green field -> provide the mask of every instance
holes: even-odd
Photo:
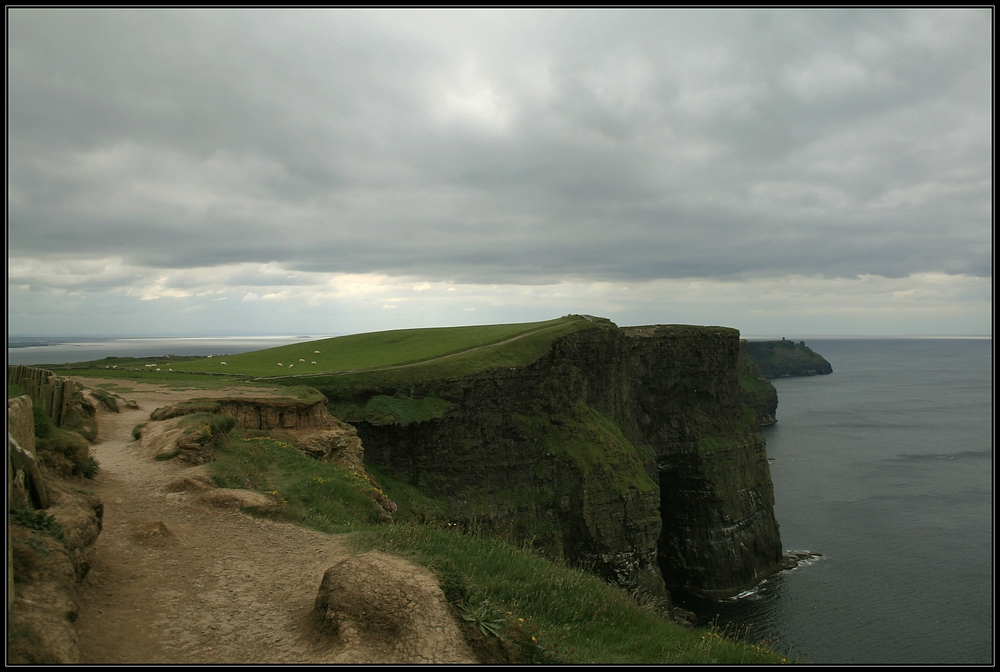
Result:
[[[593,323],[591,318],[571,315],[548,321],[513,324],[397,330],[353,335],[319,340],[222,357],[177,357],[119,358],[47,367],[64,375],[93,375],[158,382],[185,383],[197,386],[195,380],[200,378],[210,387],[220,387],[242,380],[266,380],[280,383],[315,386],[331,377],[342,378],[357,373],[368,375],[384,370],[397,380],[422,379],[428,377],[455,377],[495,366],[511,366],[529,363],[547,352],[553,339]],[[213,382],[192,374],[210,374]]]
[[[219,358],[203,358],[174,366],[174,371],[220,372],[258,377],[291,376],[364,370],[413,364],[469,351],[475,348],[497,344],[515,337],[535,332],[556,330],[567,323],[579,322],[583,318],[561,318],[544,322],[464,327],[397,330],[353,335],[296,344]]]

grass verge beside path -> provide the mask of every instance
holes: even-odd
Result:
[[[715,629],[690,629],[669,621],[650,607],[643,607],[619,589],[577,569],[554,564],[520,548],[498,540],[471,537],[452,530],[400,524],[370,528],[353,533],[350,541],[359,551],[376,550],[399,555],[434,570],[450,600],[460,601],[483,622],[493,623],[519,662],[639,664],[644,663],[749,663],[768,664],[788,662],[785,656],[763,646],[728,640]]]

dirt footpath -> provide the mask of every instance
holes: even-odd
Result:
[[[81,610],[77,623],[82,663],[381,663],[476,662],[443,603],[415,605],[421,617],[414,634],[406,642],[366,629],[364,622],[340,629],[340,634],[318,627],[313,607],[325,570],[352,555],[342,538],[203,504],[198,491],[170,492],[170,485],[192,474],[203,473],[203,467],[188,468],[174,461],[156,462],[130,437],[134,425],[148,421],[152,409],[192,397],[231,396],[235,390],[175,392],[155,385],[126,382],[135,391],[124,395],[138,402],[139,410],[122,409],[120,414],[98,411],[99,438],[91,449],[101,468],[95,482],[95,493],[104,500],[104,526],[96,546],[96,560],[80,591]],[[401,583],[431,582],[428,572],[397,558],[381,555],[378,568],[397,574]],[[105,380],[77,379],[89,388]]]

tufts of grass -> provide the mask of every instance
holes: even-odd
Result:
[[[210,435],[215,448],[225,448],[229,442],[229,434],[236,424],[236,420],[230,417],[207,412],[199,412],[185,416],[183,420],[179,421],[179,426],[201,431],[207,431]]]
[[[214,461],[210,465],[210,472],[214,482],[221,487],[251,489],[281,498],[285,503],[285,512],[288,517],[325,532],[346,532],[390,519],[385,503],[389,501],[381,487],[364,473],[346,469],[330,463],[318,461],[304,455],[287,439],[262,432],[238,431],[233,433],[230,445],[216,452]]]
[[[12,509],[9,512],[9,520],[10,524],[33,530],[54,538],[65,546],[68,542],[63,526],[44,510]]]
[[[156,409],[150,413],[150,420],[165,420],[181,416],[202,413],[213,413],[218,410],[219,406],[218,402],[214,400],[197,399],[185,401],[174,405]]]
[[[99,464],[96,459],[92,457],[88,457],[86,462],[83,467],[81,474],[84,478],[91,479],[95,478],[99,470]]]
[[[101,389],[92,389],[92,395],[108,410],[115,413],[119,413],[120,411],[115,397],[110,393]]]
[[[20,386],[16,385],[8,385],[8,399],[12,399],[22,395],[22,391]]]
[[[33,419],[35,430],[36,439],[46,439],[56,428],[54,422],[44,410],[40,404],[33,403],[32,407]]]

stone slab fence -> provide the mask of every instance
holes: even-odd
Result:
[[[60,426],[67,408],[72,398],[75,385],[70,379],[56,376],[52,371],[23,365],[8,366],[8,385],[17,385],[21,388],[22,394],[27,395],[35,405],[41,405],[45,412],[53,421],[56,426]]]

